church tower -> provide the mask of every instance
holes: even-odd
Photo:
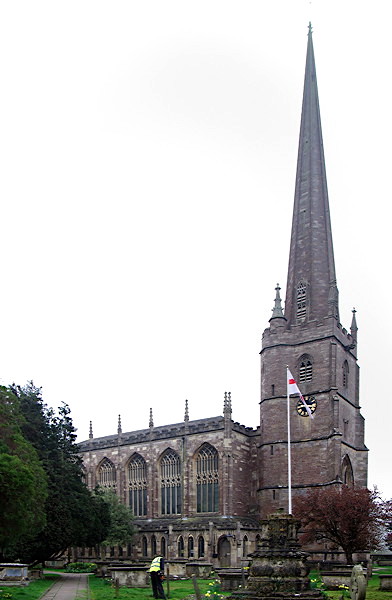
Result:
[[[263,333],[261,354],[260,451],[260,476],[259,499],[261,512],[263,516],[280,507],[288,509],[288,483],[287,466],[288,458],[286,365],[287,364],[308,404],[314,412],[311,420],[301,401],[293,396],[290,400],[292,481],[293,496],[314,487],[336,485],[343,483],[367,486],[367,449],[364,443],[364,420],[360,412],[359,399],[359,368],[357,362],[357,327],[354,309],[349,333],[341,324],[339,318],[339,302],[335,267],[315,64],[311,26],[309,27],[302,110],[285,306],[284,312],[281,305],[280,286],[276,287],[275,304],[268,327]]]

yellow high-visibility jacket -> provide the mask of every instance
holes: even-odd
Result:
[[[161,558],[163,557],[158,556],[154,558],[152,562],[149,570],[150,572],[159,571],[161,570]]]

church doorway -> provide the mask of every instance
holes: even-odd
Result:
[[[231,566],[231,547],[228,537],[224,536],[219,539],[218,544],[218,555],[220,567],[224,568]]]

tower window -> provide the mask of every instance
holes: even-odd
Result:
[[[348,375],[349,371],[348,362],[346,361],[344,361],[343,366],[343,370],[342,368],[343,374],[343,387],[347,388],[348,386]]]
[[[313,366],[311,361],[309,358],[305,358],[300,361],[299,374],[299,382],[301,383],[311,381],[313,377]]]
[[[307,288],[306,283],[300,282],[297,287],[297,311],[296,315],[298,321],[305,321],[307,314]]]

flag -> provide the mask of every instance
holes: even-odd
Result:
[[[299,395],[302,402],[307,411],[309,417],[313,419],[313,416],[307,403],[302,395],[296,382],[293,376],[288,368],[287,369],[287,392],[288,396],[292,394],[297,394]]]

